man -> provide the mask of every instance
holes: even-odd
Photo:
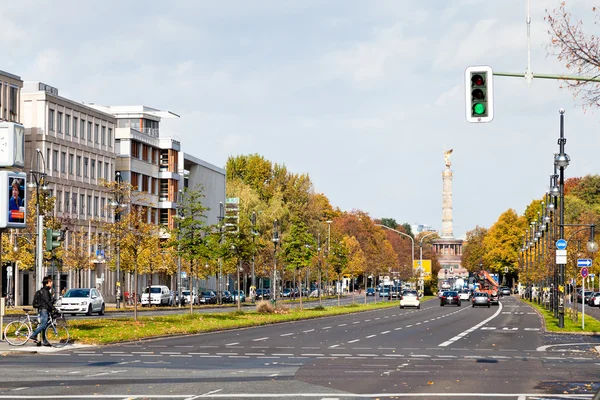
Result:
[[[45,330],[48,324],[49,315],[54,309],[51,291],[53,281],[50,276],[43,277],[43,286],[41,290],[41,300],[40,305],[38,308],[40,322],[36,330],[31,334],[30,339],[34,341],[38,346],[42,346],[50,347],[51,345],[48,341],[45,335]],[[37,335],[41,333],[42,338],[41,342],[37,340]]]

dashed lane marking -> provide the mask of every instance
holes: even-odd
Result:
[[[439,347],[445,347],[451,344],[460,339],[466,335],[483,326],[498,316],[502,311],[502,306],[503,308],[502,302],[500,302],[499,307],[495,314],[469,329],[454,337],[440,344]]]

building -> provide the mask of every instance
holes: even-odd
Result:
[[[71,249],[76,245],[72,237],[81,237],[79,245],[83,254],[89,254],[89,262],[80,262],[77,267],[64,265],[51,268],[58,275],[59,289],[73,287],[99,287],[104,295],[108,295],[114,283],[104,267],[104,260],[96,257],[105,240],[97,227],[101,223],[110,221],[107,210],[110,194],[107,188],[102,185],[103,180],[113,181],[115,168],[115,139],[116,119],[111,115],[81,103],[60,96],[58,89],[40,82],[25,82],[21,92],[21,119],[25,129],[25,170],[38,177],[44,173],[50,196],[55,198],[54,216],[60,220],[63,228],[69,228],[62,248]],[[34,282],[26,271],[18,289],[25,302],[33,296]],[[50,272],[50,265],[45,269]],[[39,189],[33,188],[32,193]]]

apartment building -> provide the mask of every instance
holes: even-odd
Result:
[[[60,219],[63,227],[69,227],[64,246],[72,246],[71,236],[75,232],[80,232],[87,240],[86,248],[90,256],[90,267],[77,273],[72,270],[60,276],[61,288],[74,286],[99,287],[104,295],[109,295],[115,286],[113,274],[109,274],[103,259],[95,257],[105,241],[97,228],[100,223],[112,221],[108,211],[110,192],[101,184],[103,180],[112,181],[115,175],[115,140],[116,118],[95,108],[60,96],[58,89],[40,82],[25,82],[21,91],[21,102],[22,122],[26,129],[25,144],[25,171],[32,170],[46,175],[51,197],[55,197],[54,216]],[[21,285],[21,292],[25,299],[32,296],[33,282],[25,273]]]
[[[4,121],[20,123],[21,122],[20,115],[20,91],[23,86],[23,82],[19,76],[0,70],[0,121]]]

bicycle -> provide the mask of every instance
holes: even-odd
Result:
[[[33,309],[22,309],[27,314],[18,320],[12,322],[7,325],[4,332],[4,337],[9,344],[15,346],[22,346],[28,342],[33,331],[32,321],[38,319],[37,315],[32,317],[29,313]],[[61,348],[70,342],[70,337],[65,319],[62,313],[50,313],[47,326],[44,333],[47,340],[53,347]]]

